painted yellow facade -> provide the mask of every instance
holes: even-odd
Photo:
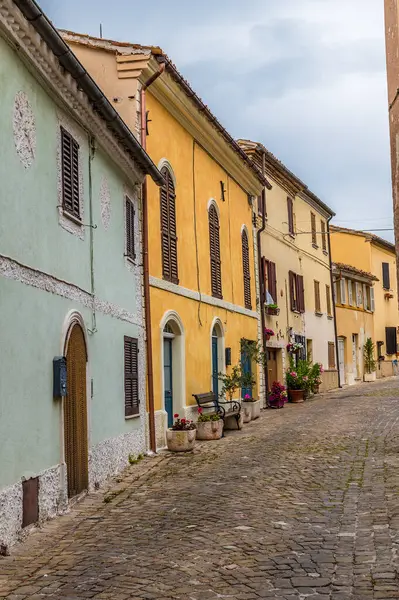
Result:
[[[364,378],[363,347],[366,338],[371,337],[376,346],[377,370],[377,377],[392,375],[396,358],[397,342],[397,329],[399,324],[396,271],[395,246],[373,234],[337,227],[331,227],[331,245],[334,264],[334,273],[336,301],[338,343],[340,350],[340,369],[344,383],[351,385]]]
[[[254,200],[263,188],[262,178],[234,141],[227,138],[190,96],[185,83],[179,80],[171,63],[145,92],[149,120],[146,141],[147,152],[159,168],[167,168],[174,183],[176,212],[178,285],[163,277],[161,238],[160,189],[148,180],[149,253],[154,389],[158,446],[164,445],[164,434],[168,418],[167,410],[190,417],[195,414],[193,394],[211,391],[216,359],[218,371],[226,371],[225,348],[231,348],[231,363],[236,364],[240,357],[240,342],[242,338],[254,341],[258,339],[259,318],[256,302],[257,298],[253,230]],[[161,50],[130,46],[64,32],[64,38],[110,99],[127,124],[139,137],[140,93],[141,85],[160,69],[157,60]],[[209,206],[215,206],[219,217],[222,299],[212,296],[210,259]],[[251,282],[251,308],[245,306],[242,250],[241,237],[244,229],[248,235]],[[212,332],[216,335],[217,358],[212,351]],[[166,400],[167,388],[171,388],[172,398]],[[169,365],[170,352],[172,356],[171,369]],[[254,394],[261,393],[256,387]]]
[[[262,145],[246,140],[240,140],[241,145],[259,168],[263,170],[273,189],[266,191],[266,207],[267,217],[265,230],[261,235],[261,256],[276,265],[276,303],[279,309],[278,317],[266,314],[266,327],[270,328],[277,334],[268,341],[268,350],[269,386],[275,378],[282,381],[285,370],[288,366],[287,344],[296,341],[303,344],[305,355],[313,361],[322,363],[324,369],[322,389],[326,390],[338,387],[338,377],[334,350],[330,352],[333,344],[335,350],[335,336],[331,281],[330,259],[328,243],[328,222],[334,213],[309,191],[307,187],[267,150]],[[303,277],[304,297],[304,311],[292,310],[290,288],[290,272]],[[292,199],[293,226],[291,235],[289,231],[288,199]],[[316,311],[315,298],[315,281],[319,283],[320,297],[320,307]],[[312,237],[311,213],[315,217],[315,241]],[[266,287],[270,293],[270,282],[266,282]],[[258,228],[262,219],[258,216]]]

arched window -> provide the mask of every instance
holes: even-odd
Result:
[[[249,253],[249,249],[248,236],[245,228],[242,232],[242,255],[243,271],[244,293],[244,302],[247,309],[252,309],[251,298],[251,281],[250,270]]]
[[[161,238],[163,278],[178,285],[177,243],[176,226],[175,201],[176,199],[174,183],[170,172],[165,166],[161,171],[166,183],[160,189],[160,204],[161,226]]]
[[[212,290],[212,294],[214,297],[222,299],[222,286],[221,271],[220,248],[219,223],[219,219],[217,211],[214,205],[212,204],[209,209],[209,226],[210,248],[211,285]]]

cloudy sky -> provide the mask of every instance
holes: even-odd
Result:
[[[334,222],[344,226],[368,229],[391,228],[392,222],[390,168],[385,65],[383,2],[379,0],[225,0],[172,0],[168,2],[139,0],[41,0],[41,5],[56,26],[98,36],[101,22],[105,38],[161,46],[232,135],[260,141],[274,153],[338,214]],[[378,234],[392,240],[392,233],[386,230]]]

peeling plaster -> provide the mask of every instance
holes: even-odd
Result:
[[[21,91],[16,94],[14,101],[13,122],[13,128],[14,140],[16,151],[23,166],[27,169],[31,166],[35,158],[36,152],[36,126],[33,111],[30,103],[28,97],[25,92]]]
[[[103,175],[100,190],[100,196],[101,218],[104,229],[107,231],[109,227],[111,215],[111,197],[107,178]]]

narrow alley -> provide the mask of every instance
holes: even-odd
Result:
[[[180,456],[164,454],[131,466],[125,478],[116,482],[114,493],[100,491],[90,495],[67,515],[50,522],[33,534],[8,557],[0,558],[0,598],[10,600],[51,598],[74,600],[180,599],[201,600],[217,598],[252,599],[256,598],[357,600],[399,598],[398,570],[399,524],[399,384],[392,380],[354,387],[298,405],[289,405],[283,410],[266,412],[242,432],[232,432],[219,442],[202,444],[195,453]]]

